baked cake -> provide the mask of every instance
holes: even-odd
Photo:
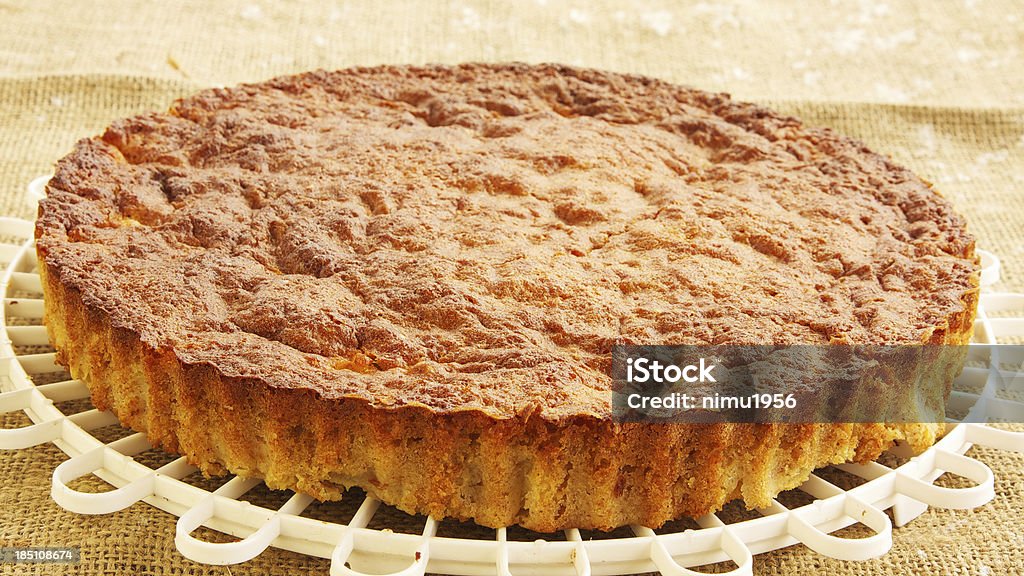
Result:
[[[309,73],[226,89],[210,89],[176,102],[170,110],[117,121],[100,136],[82,140],[58,165],[40,207],[36,235],[49,333],[62,363],[91,389],[94,404],[211,475],[231,472],[330,500],[352,485],[407,512],[549,531],[569,527],[607,529],[632,523],[655,527],[674,517],[708,514],[734,498],[759,508],[824,464],[874,459],[898,439],[921,451],[935,441],[939,424],[621,424],[611,420],[610,348],[615,344],[964,344],[970,339],[978,295],[978,263],[964,221],[925,181],[855,141],[759,106],[649,78],[554,65],[469,64],[457,66],[383,67]]]

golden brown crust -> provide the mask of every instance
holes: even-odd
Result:
[[[278,388],[311,388],[324,398],[358,397],[379,406],[423,405],[437,412],[476,410],[499,419],[538,413],[545,419],[608,414],[610,349],[613,344],[788,343],[912,344],[958,309],[975,269],[973,242],[960,217],[919,178],[850,140],[753,105],[644,78],[557,66],[467,65],[458,67],[388,67],[304,74],[236,88],[205,91],[176,103],[170,112],[117,121],[99,138],[83,140],[58,166],[40,208],[38,247],[87,301],[155,347],[170,348],[187,363],[209,362],[225,374],[258,378]]]
[[[178,103],[170,114],[140,117],[114,125],[102,139],[85,140],[60,165],[41,209],[37,237],[50,337],[74,376],[89,384],[96,405],[210,473],[233,472],[330,499],[354,485],[405,511],[548,531],[568,527],[607,529],[630,523],[655,526],[682,515],[702,515],[737,497],[756,508],[824,464],[874,458],[900,437],[919,451],[934,441],[938,425],[726,425],[684,426],[616,424],[608,416],[607,351],[613,342],[810,342],[963,344],[970,339],[977,299],[977,265],[962,220],[920,179],[849,140],[753,106],[647,79],[553,66],[471,65],[455,68],[386,68],[310,74],[200,95]],[[358,198],[351,223],[334,222],[329,245],[308,240],[324,237],[325,223],[301,206],[316,178],[290,172],[302,138],[266,128],[333,111],[307,94],[330,94],[353,120],[412,113],[407,129],[443,129],[446,138],[499,138],[536,125],[566,129],[560,118],[583,119],[575,132],[589,151],[607,151],[606,138],[642,147],[691,188],[677,195],[640,161],[579,171],[577,191],[533,198],[530,175],[572,166],[581,153],[552,154],[539,144],[514,162],[455,151],[476,161],[449,175],[401,173],[419,186],[440,177],[453,187],[433,192],[483,203],[482,228],[451,229],[437,206],[392,188],[362,185],[332,193]],[[425,233],[406,226],[413,215],[475,256],[468,264],[454,267],[449,245],[424,248]],[[565,235],[554,242],[518,232],[516,202],[527,203],[540,230]],[[625,197],[598,201],[592,195],[601,178],[635,177]],[[477,273],[503,265],[508,246],[535,256],[489,280]],[[421,158],[444,165],[437,147],[421,146],[407,156],[371,156],[378,164]],[[370,253],[356,236],[336,243],[352,227],[380,232]],[[615,267],[641,254],[653,268],[644,275]],[[608,207],[653,207],[653,217],[624,216]],[[717,271],[708,286],[663,284]],[[603,288],[600,271],[597,262],[620,276],[613,289]],[[279,218],[278,202],[303,218]],[[696,153],[707,165],[687,165],[686,153]],[[660,157],[674,138],[682,148]]]

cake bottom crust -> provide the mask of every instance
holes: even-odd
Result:
[[[96,408],[112,411],[125,426],[145,433],[153,445],[184,456],[207,475],[230,473],[263,479],[270,488],[296,490],[323,500],[338,499],[347,487],[358,486],[381,501],[409,513],[472,521],[492,528],[518,524],[543,533],[568,528],[610,530],[630,523],[654,527],[682,516],[697,517],[721,509],[724,504],[740,497],[748,508],[766,507],[778,493],[801,485],[814,469],[830,464],[872,461],[899,439],[917,453],[931,446],[944,428],[939,424],[728,424],[682,425],[622,424],[586,417],[552,422],[537,418],[498,420],[474,411],[435,413],[424,407],[375,408],[360,399],[324,400],[310,390],[274,388],[257,379],[227,377],[211,366],[183,363],[171,350],[159,350],[143,343],[136,332],[113,326],[104,312],[85,306],[79,293],[60,282],[57,272],[41,260],[47,330],[60,362],[89,387]],[[926,336],[922,343],[965,344],[970,338],[977,301],[977,290],[964,294],[964,309]],[[942,375],[947,389],[954,374]]]

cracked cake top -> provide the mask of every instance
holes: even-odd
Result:
[[[386,67],[310,73],[227,89],[212,89],[177,102],[167,111],[117,121],[102,136],[81,141],[59,164],[38,211],[38,252],[64,283],[79,291],[86,305],[107,312],[115,326],[137,332],[146,345],[173,352],[184,362],[209,364],[228,376],[260,379],[275,387],[307,388],[326,398],[361,397],[377,407],[415,405],[438,411],[479,410],[496,418],[535,413],[552,420],[575,415],[610,416],[610,347],[616,343],[658,344],[743,343],[921,343],[962,307],[978,268],[963,220],[925,182],[858,143],[757,106],[647,78],[557,66],[473,65],[450,67]]]

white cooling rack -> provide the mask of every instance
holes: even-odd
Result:
[[[824,472],[814,475],[797,490],[809,504],[787,508],[777,499],[755,517],[731,523],[714,513],[696,520],[696,528],[666,532],[633,525],[621,538],[613,534],[586,538],[576,528],[530,541],[516,540],[513,529],[480,530],[481,538],[438,537],[439,522],[427,517],[419,535],[369,527],[380,503],[366,496],[347,525],[302,516],[312,499],[294,493],[277,509],[264,508],[241,499],[260,482],[236,477],[212,492],[181,480],[196,470],[181,457],[154,470],[132,457],[152,448],[143,434],[136,433],[106,444],[91,432],[118,422],[112,414],[94,409],[66,415],[54,404],[88,398],[87,387],[76,379],[36,386],[30,375],[61,371],[52,353],[18,354],[15,348],[49,345],[42,322],[43,304],[33,245],[33,223],[0,217],[0,235],[20,240],[0,246],[0,259],[8,264],[0,282],[5,301],[0,338],[0,371],[6,391],[0,394],[0,412],[23,411],[34,424],[21,428],[0,430],[0,449],[22,449],[51,441],[70,457],[53,471],[51,496],[64,509],[83,514],[103,514],[121,510],[142,501],[178,517],[175,544],[183,555],[198,562],[223,565],[245,562],[271,546],[331,560],[331,576],[365,573],[419,575],[427,572],[464,575],[546,574],[609,575],[658,571],[667,576],[701,574],[687,568],[732,560],[736,567],[727,574],[752,575],[753,555],[801,543],[824,556],[853,561],[884,555],[892,545],[892,524],[904,525],[929,507],[964,509],[979,507],[994,498],[993,473],[985,464],[963,454],[974,444],[1024,452],[1024,435],[980,424],[951,422],[949,432],[927,452],[893,467],[877,463],[833,467],[864,480],[847,491],[826,480]],[[1006,338],[1024,336],[1024,294],[994,293],[987,288],[999,280],[999,261],[983,251],[982,295],[971,358],[988,361],[992,368],[967,368],[957,383],[974,392],[954,391],[953,408],[975,405],[965,422],[981,410],[1020,423],[1024,405],[996,394],[1006,374],[998,369],[1000,362],[1020,362],[1022,358],[996,358],[1008,349],[985,346]],[[109,492],[90,493],[73,490],[68,484],[91,473],[115,487]],[[200,525],[241,539],[225,543],[204,542],[191,535]],[[839,538],[832,533],[859,522],[875,532],[867,538]],[[939,487],[934,481],[945,473],[964,477],[974,485],[964,488]],[[33,181],[29,193],[38,200],[46,179]]]

